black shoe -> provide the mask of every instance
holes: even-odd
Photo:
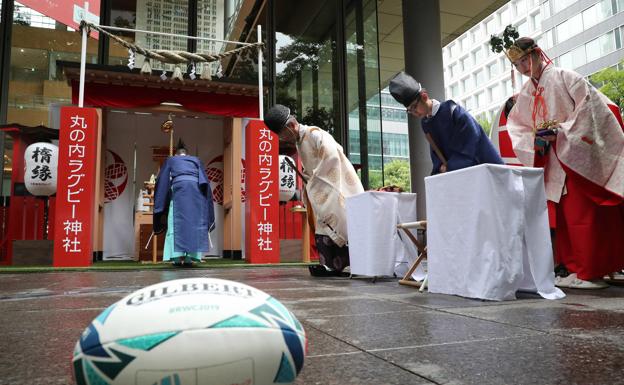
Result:
[[[314,265],[308,266],[311,276],[318,277],[329,277],[336,276],[335,271],[330,270],[323,265],[318,264],[320,265]]]
[[[560,264],[556,266],[554,270],[556,278],[557,277],[566,277],[570,274],[565,265],[561,264]]]

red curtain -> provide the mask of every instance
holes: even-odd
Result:
[[[259,116],[259,106],[257,97],[199,92],[161,89],[157,88],[114,85],[108,84],[85,83],[84,102],[85,106],[102,107],[135,108],[157,106],[164,102],[179,103],[186,109],[220,116],[256,118]],[[79,87],[78,81],[72,81],[72,104],[78,105]]]

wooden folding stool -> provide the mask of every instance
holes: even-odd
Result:
[[[413,273],[423,260],[427,258],[427,249],[426,245],[419,241],[412,233],[409,229],[414,229],[426,231],[427,223],[426,221],[419,221],[415,222],[397,223],[397,228],[402,230],[415,245],[418,251],[418,255],[415,261],[411,265],[408,271],[400,281],[399,279],[399,284],[418,287],[420,292],[423,292],[427,285],[427,280],[428,276],[426,274],[423,281],[419,282],[412,279],[412,275]]]

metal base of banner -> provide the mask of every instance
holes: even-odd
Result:
[[[94,251],[93,254],[93,262],[103,261],[103,251]]]
[[[223,250],[223,258],[225,258],[235,260],[242,260],[242,251],[240,250]]]

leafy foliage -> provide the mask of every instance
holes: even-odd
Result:
[[[402,190],[407,192],[411,191],[411,187],[410,168],[409,162],[402,160],[394,160],[384,165],[384,180],[386,185],[395,185],[401,187]]]
[[[316,126],[328,132],[333,135],[334,131],[334,118],[332,109],[329,110],[324,107],[321,107],[317,109],[310,107],[306,108],[306,114],[301,118],[300,122],[306,125]]]
[[[492,35],[489,43],[491,48],[492,52],[499,53],[503,51],[503,49],[508,50],[515,41],[519,36],[517,29],[512,25],[508,25],[503,32],[502,36],[496,35]]]
[[[481,116],[476,119],[480,126],[482,127],[488,137],[490,135],[492,124],[492,122],[485,117],[483,116]]]
[[[620,107],[620,111],[624,109],[624,72],[615,68],[610,67],[596,73],[590,77],[590,81],[599,88],[599,90]],[[624,61],[620,63],[624,66]]]

